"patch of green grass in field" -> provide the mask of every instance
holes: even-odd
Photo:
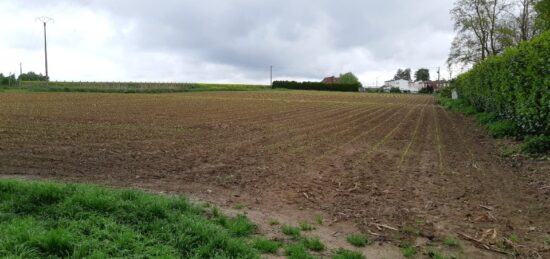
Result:
[[[303,231],[311,231],[315,229],[315,227],[309,223],[307,222],[303,222],[301,223],[300,224],[300,229]]]
[[[278,250],[281,245],[279,242],[270,240],[263,238],[259,238],[255,240],[254,241],[252,245],[252,246],[259,251],[263,253],[268,253],[275,254]]]
[[[364,259],[365,257],[362,253],[354,251],[352,251],[340,248],[333,253],[332,259]]]
[[[290,236],[296,238],[300,236],[300,228],[291,226],[289,225],[283,225],[281,228],[282,233],[288,236]]]
[[[272,226],[278,225],[281,223],[276,219],[270,219],[268,223]]]
[[[441,259],[446,259],[446,257],[438,251],[433,249],[432,249],[427,252],[427,254],[428,258]]]
[[[447,238],[443,240],[443,244],[447,246],[448,247],[452,247],[452,248],[456,247],[460,247],[460,245],[458,241],[459,240],[457,240],[453,238]]]
[[[364,234],[352,234],[347,237],[347,241],[354,246],[361,247],[363,247],[367,245],[369,241],[368,238],[368,236]]]
[[[255,231],[255,226],[243,215],[231,218],[216,212],[208,220],[203,208],[181,197],[158,196],[135,190],[115,190],[87,185],[43,182],[28,182],[9,180],[0,180],[0,257],[43,258],[51,257],[94,258],[117,257],[130,257],[229,258],[258,258],[258,252],[247,244],[245,238]]]
[[[315,214],[315,221],[318,225],[322,225],[323,223],[323,219],[321,215],[317,214],[316,216]]]
[[[304,245],[299,243],[295,243],[297,244],[291,244],[287,246],[285,250],[285,254],[287,255],[288,259],[312,259],[316,258],[314,257],[309,253],[307,251]]]
[[[302,240],[303,245],[308,249],[314,251],[323,251],[325,248],[325,246],[319,238],[305,237]]]
[[[403,256],[407,258],[413,258],[416,254],[416,249],[414,247],[410,246],[406,246],[404,247],[403,247],[401,251],[402,251]]]

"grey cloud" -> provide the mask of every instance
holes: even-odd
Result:
[[[394,71],[399,66],[437,63],[444,64],[449,43],[443,35],[452,33],[452,25],[449,19],[448,11],[452,4],[451,0],[426,0],[414,1],[392,0],[379,1],[351,0],[336,1],[324,0],[268,0],[264,1],[244,0],[194,0],[182,1],[172,0],[160,1],[138,0],[84,0],[68,1],[54,0],[55,4],[77,6],[108,15],[116,28],[117,36],[111,39],[111,43],[139,53],[163,53],[172,57],[174,64],[194,62],[198,65],[208,64],[233,67],[252,80],[258,80],[265,76],[265,69],[270,65],[275,65],[281,76],[300,78],[317,78],[327,74],[347,71],[333,71],[346,67],[357,73],[368,73],[369,69],[380,69],[381,64],[388,66],[387,70]],[[26,7],[41,8],[45,6],[44,1],[31,1],[26,2]],[[359,49],[364,56],[354,55]]]

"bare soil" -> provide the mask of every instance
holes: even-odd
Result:
[[[486,133],[468,118],[441,108],[431,96],[407,95],[275,91],[271,92],[229,92],[157,94],[0,93],[0,177],[11,177],[93,183],[119,187],[134,187],[158,192],[184,194],[198,200],[211,202],[233,213],[245,212],[260,225],[260,233],[282,239],[278,225],[269,225],[273,220],[294,225],[306,221],[318,226],[309,234],[321,237],[331,248],[344,247],[352,249],[346,242],[346,235],[356,232],[368,233],[375,244],[361,250],[370,258],[401,257],[400,247],[409,245],[417,247],[419,257],[426,257],[431,249],[446,255],[467,258],[500,258],[505,257],[550,258],[550,164],[548,160],[533,160],[520,157],[504,158],[498,155],[499,143],[487,137]],[[449,238],[460,240],[461,248],[446,247],[442,241]],[[322,218],[322,225],[314,223]]]

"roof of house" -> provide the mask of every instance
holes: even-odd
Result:
[[[321,82],[325,84],[334,84],[338,83],[339,79],[338,77],[332,76],[330,77],[325,77]]]

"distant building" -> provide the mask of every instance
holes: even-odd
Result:
[[[429,87],[435,90],[438,90],[445,87],[449,86],[450,82],[446,80],[438,80],[434,81],[423,81],[415,82],[415,84],[417,84],[418,89],[426,88]]]
[[[402,92],[406,92],[417,93],[419,90],[418,85],[411,81],[400,79],[396,80],[392,80],[386,81],[383,87],[385,89],[395,88],[399,88]]]
[[[321,82],[325,84],[337,84],[339,80],[339,78],[334,76],[330,76],[332,77],[327,77],[322,80]]]

